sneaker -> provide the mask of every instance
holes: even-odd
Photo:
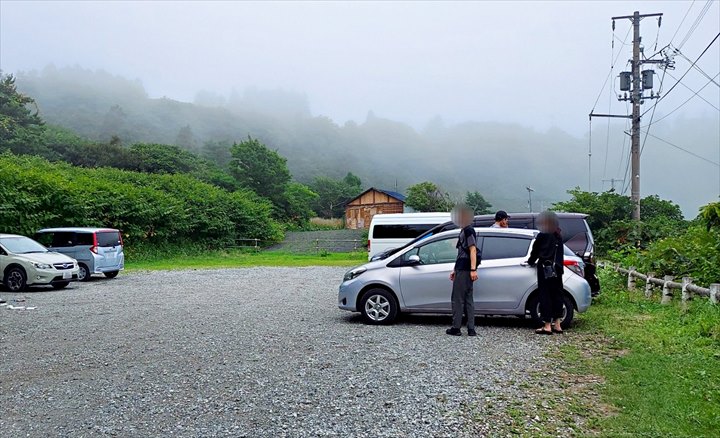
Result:
[[[476,330],[474,329],[469,329],[468,332],[468,336],[474,337],[477,336]]]
[[[461,336],[461,332],[460,329],[456,328],[450,328],[446,330],[446,334],[454,336]]]

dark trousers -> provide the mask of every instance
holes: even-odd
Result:
[[[558,272],[558,276],[554,278],[545,279],[542,267],[538,268],[538,281],[540,312],[543,322],[547,323],[551,323],[554,319],[558,319],[562,318],[563,310],[563,303],[562,296],[563,292],[562,277],[562,272]]]
[[[452,315],[453,313],[452,327],[459,329],[462,325],[463,311],[467,317],[467,326],[468,330],[475,330],[475,316],[473,290],[473,282],[470,277],[470,271],[466,271],[456,270],[453,284],[451,302],[452,300]]]

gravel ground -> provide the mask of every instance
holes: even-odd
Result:
[[[13,305],[37,306],[37,310],[0,310],[0,436],[224,436],[281,437],[366,436],[421,437],[503,435],[502,414],[512,401],[526,397],[533,373],[542,362],[543,351],[560,341],[532,335],[527,324],[517,319],[478,319],[478,338],[445,336],[448,316],[409,316],[390,327],[366,326],[357,315],[336,309],[336,290],[344,268],[262,268],[122,274],[114,280],[99,279],[62,290],[37,289],[18,295],[0,292],[7,301],[24,297],[27,301]]]

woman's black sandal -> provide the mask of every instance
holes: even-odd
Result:
[[[558,334],[563,334],[564,332],[564,330],[558,330],[554,328],[552,328],[552,332]]]
[[[548,331],[543,329],[544,328],[540,328],[535,330],[535,334],[542,335],[552,335],[553,333],[552,331]]]

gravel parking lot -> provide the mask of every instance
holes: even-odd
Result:
[[[478,338],[452,337],[443,334],[450,317],[413,315],[390,327],[364,326],[359,316],[336,309],[337,287],[344,268],[261,268],[121,274],[116,280],[99,279],[62,290],[36,289],[18,295],[0,292],[0,296],[8,300],[25,298],[23,305],[38,307],[34,310],[0,310],[0,435],[5,436],[269,436],[394,436],[493,436],[500,413],[511,400],[526,396],[530,372],[542,362],[543,349],[555,340],[532,335],[527,324],[517,319],[478,319]]]

